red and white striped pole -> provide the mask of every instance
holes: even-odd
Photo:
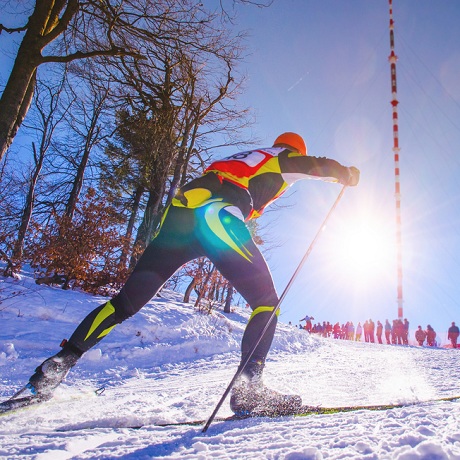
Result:
[[[400,189],[399,142],[398,117],[397,83],[396,72],[396,67],[397,57],[394,50],[394,26],[392,0],[389,0],[390,26],[389,24],[390,34],[390,48],[391,50],[389,58],[391,73],[391,84],[392,98],[391,102],[393,115],[393,146],[395,169],[395,190],[396,212],[396,240],[397,274],[397,290],[398,318],[402,320],[403,316],[402,263],[402,243],[401,220],[401,194]]]

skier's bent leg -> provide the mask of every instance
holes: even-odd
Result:
[[[70,338],[68,343],[81,352],[82,354],[92,348],[101,340],[118,324],[122,322],[122,318],[117,317],[116,310],[111,300],[98,307],[89,314],[87,316],[79,325]]]
[[[121,323],[135,314],[153,297],[158,289],[154,289],[153,293],[150,289],[151,285],[156,288],[161,286],[163,281],[159,277],[152,273],[148,275],[144,272],[138,272],[134,271],[127,283],[116,296],[109,301],[93,310],[79,325],[70,338],[68,343],[83,354],[94,346],[100,341],[117,325]],[[131,286],[137,286],[137,294],[134,296],[130,294]],[[149,287],[147,293],[146,285]]]
[[[90,312],[76,329],[68,341],[63,346],[62,350],[42,363],[36,370],[34,375],[30,378],[28,386],[32,392],[43,397],[50,397],[52,392],[61,382],[82,355],[106,336],[113,328],[139,311],[158,291],[166,280],[183,264],[194,257],[201,255],[196,249],[189,238],[184,237],[192,225],[190,221],[194,215],[188,210],[170,212],[163,222],[159,233],[146,249],[136,265],[132,273],[117,296]],[[175,236],[177,231],[182,232],[180,237]]]
[[[271,274],[265,259],[254,242],[248,229],[244,222],[224,208],[215,211],[214,215],[220,219],[219,233],[221,237],[217,245],[213,236],[215,231],[213,225],[201,227],[202,236],[201,240],[205,248],[205,253],[217,267],[221,273],[248,302],[253,310],[244,334],[242,342],[242,364],[246,359],[249,353],[255,346],[254,352],[243,373],[248,377],[261,376],[265,361],[271,345],[277,324],[277,319],[275,315],[268,326],[268,321],[275,307],[278,303],[278,298]],[[255,348],[258,338],[261,337],[260,343]],[[267,327],[262,336],[265,326]]]
[[[50,397],[53,391],[62,381],[81,356],[105,337],[113,328],[139,311],[143,306],[154,294],[150,290],[151,286],[160,287],[163,281],[153,272],[149,273],[141,272],[135,270],[128,281],[119,294],[109,301],[99,306],[86,316],[74,332],[68,341],[64,341],[62,350],[55,355],[49,358],[36,368],[35,372],[29,380],[28,386],[32,393],[46,399]],[[141,295],[137,294],[133,299],[128,295],[128,288],[133,284],[139,286],[138,291],[143,291]],[[146,286],[150,287],[147,292]],[[141,285],[145,289],[140,289]]]
[[[265,360],[271,346],[277,325],[278,310],[274,313],[279,301],[269,269],[264,258],[255,244],[243,222],[239,221],[234,217],[223,213],[222,226],[227,229],[227,236],[235,243],[226,248],[222,244],[217,251],[214,246],[207,248],[207,255],[215,264],[220,271],[249,303],[253,310],[242,338],[241,359],[240,368],[242,375],[233,386],[230,401],[230,409],[237,414],[275,414],[279,415],[295,413],[301,407],[302,401],[301,396],[280,393],[265,386],[262,380],[262,375],[265,364]]]

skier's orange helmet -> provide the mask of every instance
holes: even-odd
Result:
[[[290,132],[285,132],[277,137],[274,142],[273,146],[278,146],[276,145],[284,144],[289,146],[297,150],[301,154],[307,156],[307,148],[305,143],[302,137],[296,133]]]

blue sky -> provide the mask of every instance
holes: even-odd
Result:
[[[356,165],[361,171],[361,184],[355,188],[349,188],[283,304],[281,320],[296,323],[307,313],[318,319],[334,322],[395,319],[397,315],[394,174],[390,72],[389,6],[387,1],[352,0],[277,0],[267,9],[245,7],[239,10],[238,26],[249,29],[250,54],[244,67],[249,79],[243,103],[253,107],[258,117],[254,130],[267,146],[283,131],[295,131],[304,136],[310,155],[334,158],[345,165]],[[460,185],[459,181],[460,161],[460,3],[456,1],[393,0],[398,87],[403,238],[403,279],[404,313],[413,328],[430,324],[441,333],[454,321],[460,322]],[[261,219],[271,242],[277,245],[267,255],[278,290],[282,292],[340,190],[340,185],[301,180],[278,203],[287,207],[264,215]]]

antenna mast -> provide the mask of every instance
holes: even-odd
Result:
[[[394,26],[392,0],[389,0],[389,4],[390,22],[389,26],[390,32],[390,46],[391,52],[389,58],[391,73],[391,84],[392,98],[391,102],[393,115],[393,146],[395,169],[395,191],[396,213],[396,239],[397,261],[397,292],[398,314],[399,319],[403,319],[403,303],[402,280],[402,243],[401,220],[401,204],[400,181],[399,150],[398,109],[396,67],[397,57],[394,51]]]

